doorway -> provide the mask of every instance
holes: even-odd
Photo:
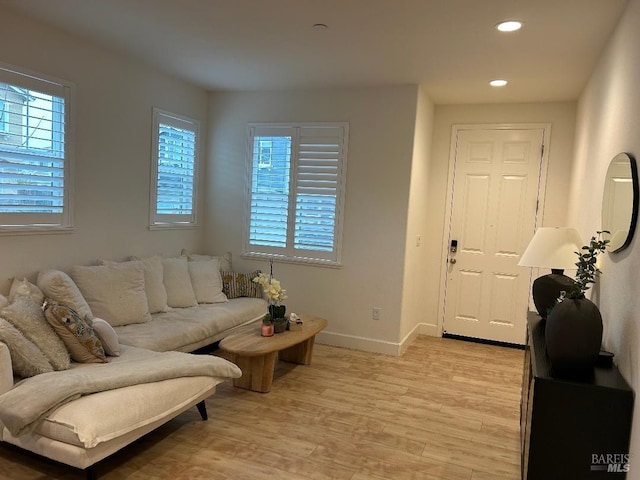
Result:
[[[529,269],[517,266],[520,257],[533,235],[539,219],[541,200],[544,196],[544,182],[547,156],[544,150],[550,131],[550,125],[481,125],[477,126],[454,126],[452,137],[447,215],[444,286],[442,300],[442,333],[451,335],[502,343],[521,345],[525,344],[526,312],[528,308],[531,277]]]

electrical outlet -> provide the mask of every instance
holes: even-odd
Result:
[[[374,307],[372,310],[372,319],[375,320],[380,320],[381,310],[379,307]]]

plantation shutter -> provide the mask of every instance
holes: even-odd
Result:
[[[195,224],[196,178],[198,135],[198,122],[155,109],[154,116],[155,133],[154,146],[155,167],[154,171],[155,193],[152,203],[152,224]]]
[[[337,264],[339,260],[345,177],[346,173],[346,142],[349,127],[345,124],[312,124],[275,125],[255,124],[250,127],[250,191],[248,236],[245,255],[273,255],[298,261]]]
[[[2,228],[65,227],[70,225],[68,193],[65,187],[65,174],[69,162],[67,138],[69,86],[6,69],[0,68],[0,169],[0,224]]]

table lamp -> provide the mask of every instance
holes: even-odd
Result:
[[[569,291],[574,283],[574,280],[563,273],[565,269],[575,269],[578,258],[576,254],[581,249],[582,241],[578,233],[574,228],[558,227],[541,227],[537,231],[521,257],[518,265],[527,267],[548,268],[552,273],[539,277],[533,282],[532,291],[533,300],[537,310],[542,318],[546,318],[549,311],[553,308],[561,291]]]

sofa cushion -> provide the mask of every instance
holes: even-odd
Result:
[[[64,272],[57,270],[45,270],[38,273],[37,285],[46,297],[52,299],[57,302],[68,306],[74,309],[82,318],[93,317],[92,311],[74,281]]]
[[[55,370],[64,370],[70,368],[70,358],[65,345],[45,319],[41,306],[41,302],[29,296],[17,295],[13,301],[6,307],[0,311],[0,315],[15,327],[40,350],[49,361]]]
[[[262,287],[257,283],[253,282],[253,279],[258,276],[261,272],[259,270],[249,273],[227,272],[225,271],[221,273],[223,284],[223,291],[228,299],[232,299],[242,297],[263,298]]]
[[[266,312],[267,304],[265,300],[253,298],[237,298],[226,303],[206,304],[188,308],[171,309],[167,312],[152,315],[152,321],[145,324],[124,326],[115,328],[121,344],[130,345],[157,351],[167,351],[174,350],[189,352],[219,340],[235,327],[261,319]]]
[[[163,281],[163,270],[162,257],[158,255],[147,257],[131,257],[130,261],[139,262],[143,269],[144,275],[144,287],[147,298],[149,313],[153,313],[167,311],[168,307],[167,302],[167,293]],[[99,265],[116,265],[124,262],[116,262],[105,260],[99,260]]]
[[[197,305],[197,300],[193,289],[189,273],[187,257],[178,257],[176,258],[167,258],[163,259],[163,275],[164,283],[167,293],[167,302],[170,307],[188,307]]]
[[[151,318],[149,312],[145,288],[143,268],[139,262],[127,262],[117,264],[96,266],[76,266],[71,269],[71,276],[89,305],[94,316],[102,318],[114,326],[148,322]]]
[[[114,329],[109,323],[102,319],[95,317],[92,321],[92,325],[95,332],[97,334],[101,341],[106,354],[110,356],[120,356],[120,349],[118,337]]]
[[[48,360],[39,348],[29,340],[17,329],[11,324],[2,318],[0,318],[0,342],[3,342],[9,350],[12,367],[15,374],[20,377],[25,378],[44,373],[53,371],[53,368]]]
[[[232,256],[231,252],[227,252],[222,255],[218,256],[202,254],[197,254],[193,253],[189,254],[183,248],[182,255],[187,255],[189,261],[194,261],[213,260],[217,259],[219,262],[220,271],[232,271]]]
[[[219,268],[219,259],[211,259],[213,260],[193,261],[188,261],[188,267],[191,281],[198,304],[206,303],[218,303],[228,301],[226,296],[222,291],[222,281]]]
[[[94,332],[92,325],[84,321],[72,308],[47,300],[44,306],[44,314],[45,318],[63,341],[73,360],[80,363],[102,363],[106,362],[106,356],[101,342]],[[88,318],[87,322],[92,322]]]

